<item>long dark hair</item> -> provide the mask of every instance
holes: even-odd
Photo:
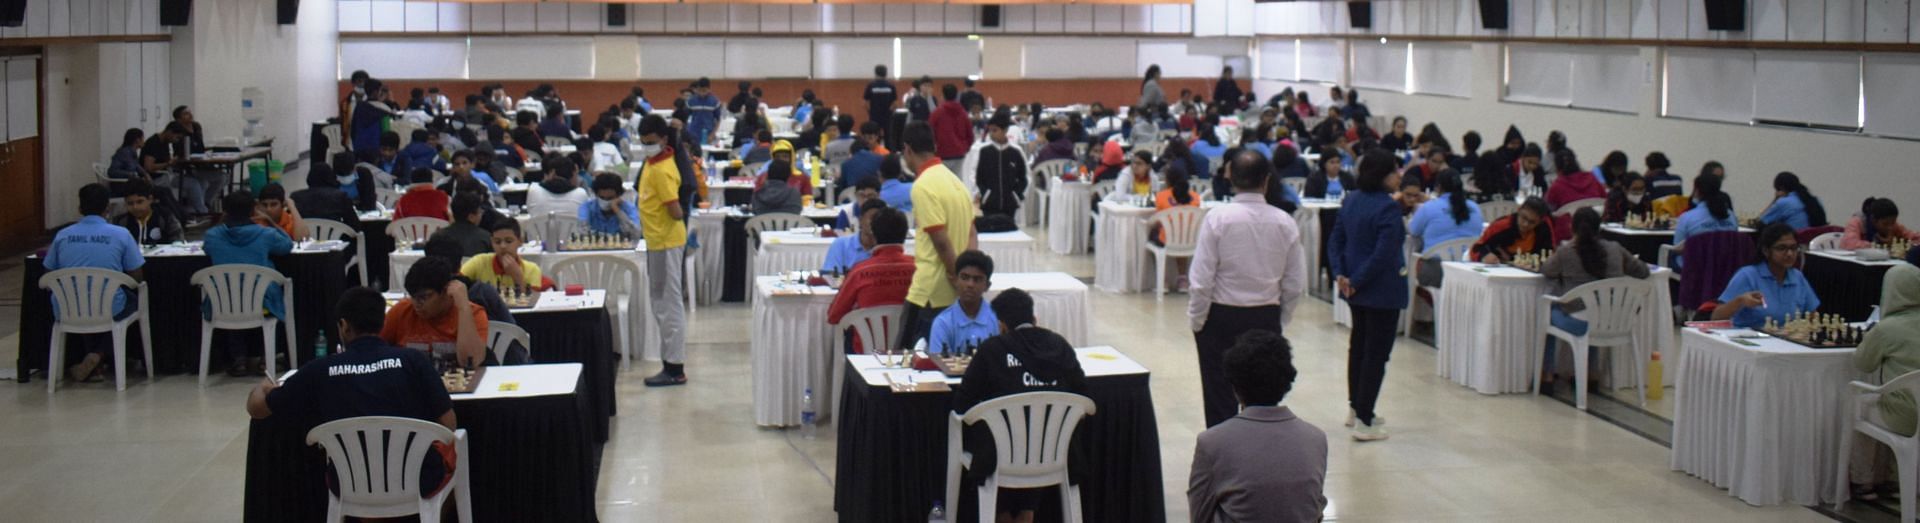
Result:
[[[1391,153],[1381,149],[1375,149],[1367,152],[1359,160],[1356,168],[1359,172],[1356,181],[1359,190],[1365,192],[1385,192],[1397,189],[1387,186],[1385,181],[1394,171],[1396,163]]]
[[[1198,124],[1195,131],[1197,139],[1205,141],[1212,145],[1217,146],[1222,144],[1218,136],[1215,132],[1215,124],[1207,119],[1202,119]]]
[[[1723,220],[1729,218],[1731,211],[1731,202],[1728,196],[1722,192],[1723,179],[1719,176],[1703,175],[1695,178],[1694,187],[1694,197],[1702,201],[1707,207],[1713,218],[1717,220]]]
[[[1575,236],[1575,250],[1583,269],[1594,278],[1606,278],[1606,252],[1599,243],[1599,233],[1601,222],[1601,216],[1590,207],[1583,207],[1575,212],[1572,219],[1573,229]]]
[[[1470,217],[1470,209],[1467,202],[1467,198],[1458,174],[1449,170],[1441,173],[1437,184],[1439,190],[1447,195],[1450,215],[1457,224],[1466,222]]]
[[[1158,79],[1161,75],[1161,68],[1156,64],[1152,64],[1145,72],[1143,80],[1143,86],[1148,82]]]
[[[1192,197],[1188,176],[1184,167],[1171,164],[1162,169],[1162,175],[1170,190],[1173,200],[1179,205],[1187,205],[1191,203]]]
[[[1862,209],[1862,240],[1869,242],[1877,242],[1879,231],[1875,230],[1875,221],[1880,218],[1889,217],[1897,217],[1899,213],[1897,205],[1890,199],[1870,197],[1863,202]]]
[[[1790,172],[1779,172],[1773,182],[1773,188],[1777,191],[1783,191],[1795,194],[1802,203],[1810,227],[1820,227],[1828,224],[1827,218],[1824,207],[1818,199],[1812,195],[1807,187],[1803,185],[1795,174]]]

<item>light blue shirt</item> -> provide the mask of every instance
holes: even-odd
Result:
[[[1343,196],[1344,189],[1337,177],[1336,178],[1327,180],[1327,187],[1325,193],[1325,199],[1339,199]]]
[[[857,234],[849,233],[838,237],[831,243],[821,270],[823,272],[836,272],[844,274],[850,272],[857,263],[864,261],[871,257],[871,253],[862,247]]]
[[[998,333],[999,327],[998,320],[987,303],[983,300],[977,316],[969,319],[957,301],[935,318],[929,330],[928,341],[928,350],[932,352],[943,353],[961,350],[966,345],[971,344],[978,345]]]
[[[912,214],[912,201],[911,197],[912,183],[895,180],[884,180],[882,185],[879,197],[891,207],[904,213]]]
[[[472,172],[472,176],[486,186],[491,194],[499,194],[501,190],[497,182],[494,181],[488,173],[476,170]]]
[[[1470,200],[1464,202],[1468,208],[1468,218],[1462,222],[1455,222],[1448,197],[1438,197],[1421,205],[1413,214],[1408,224],[1409,235],[1420,237],[1422,250],[1447,241],[1463,238],[1476,238],[1480,235],[1482,227],[1482,214],[1476,203]]]
[[[578,212],[578,218],[591,232],[617,234],[625,233],[630,236],[639,236],[640,220],[636,205],[623,199],[617,200],[616,213],[601,212],[600,204],[601,200],[594,198],[582,203]],[[625,219],[620,218],[624,213]]]
[[[1725,219],[1715,219],[1705,205],[1698,205],[1682,214],[1675,222],[1673,244],[1678,245],[1685,241],[1689,236],[1710,232],[1739,230],[1734,214],[1730,208]]]
[[[1755,328],[1763,326],[1767,317],[1782,323],[1791,315],[1802,312],[1814,312],[1820,306],[1820,300],[1800,270],[1789,268],[1784,282],[1776,280],[1765,263],[1744,266],[1735,273],[1718,300],[1724,304],[1745,293],[1759,291],[1765,299],[1765,306],[1751,306],[1742,309],[1730,318],[1733,325],[1740,328]]]
[[[1790,193],[1775,200],[1766,210],[1760,218],[1763,223],[1785,223],[1797,230],[1811,227],[1804,202],[1800,198],[1797,193]]]
[[[69,268],[95,268],[123,272],[139,269],[144,265],[144,258],[139,245],[125,228],[110,223],[101,216],[88,215],[57,233],[41,265],[49,272]],[[117,316],[126,309],[126,293],[123,289],[114,298],[114,311]]]

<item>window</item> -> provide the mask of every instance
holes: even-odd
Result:
[[[1507,52],[1505,101],[1512,102],[1630,113],[1636,113],[1646,84],[1647,72],[1639,48],[1627,46],[1517,45],[1509,45]]]
[[[1920,58],[1910,54],[1895,54],[1875,53],[1865,55],[1864,83],[1865,131],[1880,135],[1920,139],[1920,105],[1913,102],[1912,89],[1920,83]]]
[[[1471,96],[1472,82],[1474,78],[1472,48],[1471,44],[1462,44],[1438,42],[1417,42],[1412,45],[1410,65],[1412,75],[1411,92],[1467,98]]]
[[[1409,42],[1390,42],[1383,39],[1379,41],[1351,41],[1353,64],[1353,86],[1407,93]]]

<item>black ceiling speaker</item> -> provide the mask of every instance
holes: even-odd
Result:
[[[1708,30],[1745,31],[1746,11],[1746,0],[1704,0]]]
[[[24,24],[24,16],[28,0],[0,0],[0,27],[22,27]]]
[[[981,5],[979,14],[981,27],[998,28],[1001,24],[1001,5]]]
[[[1368,1],[1356,1],[1347,3],[1350,17],[1350,28],[1371,28],[1372,14],[1371,3]]]
[[[277,13],[276,20],[279,25],[291,25],[296,23],[298,13],[300,6],[300,0],[277,0]]]
[[[190,24],[192,0],[160,0],[160,26],[186,26]]]
[[[622,27],[627,26],[627,21],[628,17],[626,4],[612,3],[606,5],[606,25],[610,27]]]
[[[1509,0],[1479,0],[1482,28],[1487,29],[1509,29],[1509,20],[1508,12],[1509,6]]]

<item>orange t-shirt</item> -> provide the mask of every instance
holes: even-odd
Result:
[[[297,241],[303,237],[294,231],[294,225],[292,213],[286,212],[282,212],[277,223],[270,223],[263,220],[256,216],[253,221],[260,226],[277,228],[285,233],[291,238]]]
[[[1163,189],[1155,196],[1155,205],[1156,211],[1166,210],[1174,206],[1173,193],[1171,188]],[[1188,190],[1189,200],[1187,206],[1198,206],[1202,203],[1195,192]],[[1165,230],[1157,231],[1160,241],[1164,242]]]
[[[430,320],[415,314],[412,299],[403,299],[388,310],[380,337],[391,346],[427,351],[434,355],[453,355],[456,351],[458,317],[453,314],[444,314],[440,317]],[[469,303],[468,308],[481,340],[485,340],[488,335],[488,318],[484,308],[477,304]]]

